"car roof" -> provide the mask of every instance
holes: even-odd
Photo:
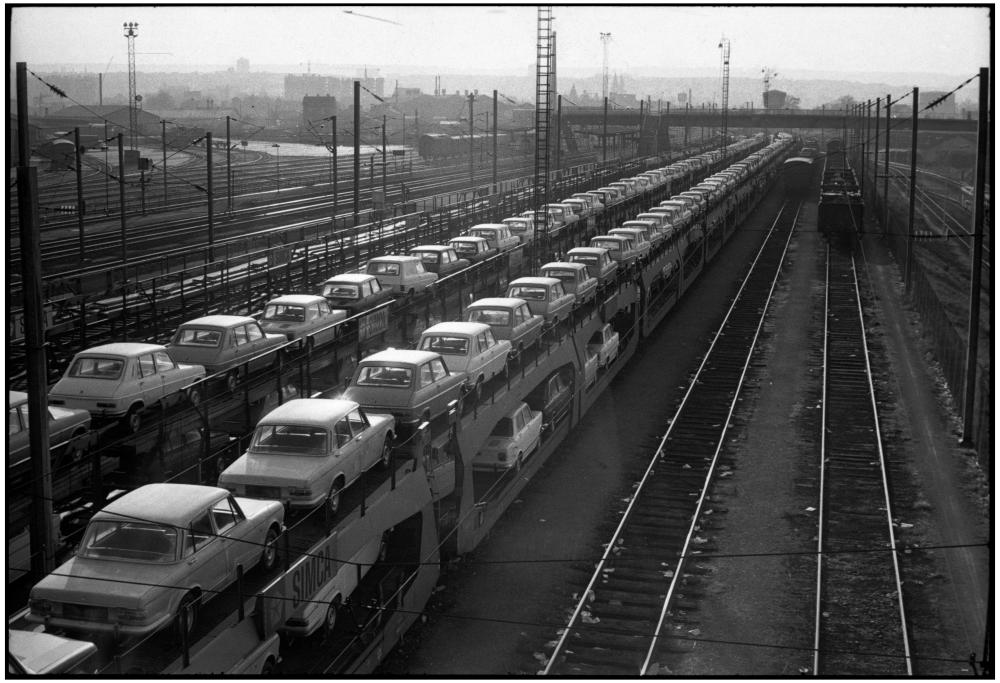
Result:
[[[470,230],[481,228],[495,229],[498,228],[506,228],[507,226],[502,223],[486,223],[482,224],[478,224],[471,226]]]
[[[550,262],[541,266],[541,270],[543,271],[548,268],[558,268],[578,270],[586,269],[587,265],[576,262],[558,261],[556,262]]]
[[[375,353],[362,359],[360,363],[373,362],[387,362],[409,364],[417,365],[426,362],[435,358],[439,358],[440,354],[433,352],[420,350],[398,349],[387,349]]]
[[[485,237],[478,236],[465,235],[461,236],[457,236],[450,239],[449,241],[476,242],[488,242]]]
[[[417,251],[427,251],[440,252],[449,251],[453,249],[453,247],[445,245],[419,245],[410,249],[410,253]]]
[[[576,247],[571,249],[566,253],[571,254],[577,253],[584,254],[598,254],[601,252],[607,253],[609,251],[607,249],[600,247],[591,247]]]
[[[165,346],[155,344],[124,342],[117,342],[93,347],[79,352],[77,355],[99,355],[103,354],[121,356],[135,356],[152,351],[160,351],[165,350]]]
[[[222,327],[230,327],[256,321],[252,318],[247,316],[223,315],[209,315],[182,323],[181,327],[205,326]]]
[[[356,402],[344,399],[310,398],[296,398],[288,401],[277,407],[268,413],[259,421],[258,425],[277,424],[329,425],[331,420],[337,420],[358,407]]]
[[[603,239],[611,239],[615,241],[622,241],[630,239],[625,236],[621,235],[607,234],[606,234],[593,237],[592,240]]]
[[[277,304],[300,305],[305,306],[314,303],[327,300],[324,297],[316,295],[306,294],[289,294],[276,297],[267,302],[269,304]]]
[[[346,273],[333,276],[327,279],[324,284],[336,282],[341,282],[354,284],[358,284],[377,278],[373,275],[364,273]]]
[[[483,323],[473,322],[446,321],[434,325],[424,330],[421,335],[434,334],[448,334],[474,336],[491,329],[489,325]]]
[[[538,276],[528,276],[515,279],[509,283],[508,287],[516,285],[540,285],[550,286],[562,283],[559,279],[550,277]]]
[[[384,255],[371,258],[367,263],[378,262],[394,262],[396,263],[420,261],[419,257],[410,255],[402,255],[398,254],[396,255]]]
[[[524,299],[513,297],[486,297],[475,301],[467,306],[467,310],[470,308],[487,308],[491,307],[498,308],[513,308],[527,303]]]
[[[190,484],[168,483],[155,483],[145,485],[122,496],[106,506],[94,516],[95,520],[103,519],[132,518],[141,521],[145,520],[170,525],[185,527],[193,514],[228,496],[229,492],[223,488]]]

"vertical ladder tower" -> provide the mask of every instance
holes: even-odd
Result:
[[[719,47],[722,51],[722,120],[723,124],[722,135],[722,149],[725,150],[728,138],[728,106],[730,74],[730,41],[724,36],[720,40]]]
[[[554,44],[552,30],[552,13],[551,6],[539,6],[537,15],[536,74],[536,88],[535,127],[536,139],[534,173],[535,177],[534,196],[535,215],[534,220],[534,235],[540,248],[536,253],[545,254],[548,246],[547,223],[547,216],[544,206],[547,202],[549,192],[549,171],[551,146],[550,133],[553,92],[555,79],[554,66]]]
[[[130,149],[136,149],[138,124],[136,104],[136,96],[135,47],[135,38],[138,34],[139,23],[135,22],[125,22],[123,26],[123,32],[127,39],[128,55],[128,80],[129,128],[128,132]]]

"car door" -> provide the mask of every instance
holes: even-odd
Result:
[[[164,386],[164,377],[157,371],[153,352],[149,352],[138,355],[135,360],[135,366],[137,371],[136,384],[138,393],[145,406],[153,405],[165,395]]]
[[[356,408],[347,414],[345,418],[350,426],[352,437],[352,442],[350,446],[354,451],[351,456],[355,461],[360,472],[368,469],[378,462],[381,455],[381,443],[377,443],[373,430],[365,414]]]
[[[242,566],[245,572],[250,570],[256,563],[263,549],[253,541],[263,540],[251,538],[250,524],[232,495],[213,504],[211,513],[216,533],[226,557],[226,571],[231,580],[235,579],[237,566]]]
[[[186,384],[190,377],[185,374],[170,357],[166,351],[155,351],[153,355],[156,367],[156,371],[161,378],[163,389],[163,395],[168,395],[180,390]]]
[[[274,344],[267,338],[257,322],[248,323],[244,326],[249,347],[246,353],[251,356],[259,355],[265,351]],[[270,365],[274,358],[269,354],[254,361],[251,365],[251,370],[258,370]]]
[[[210,591],[221,589],[229,583],[232,572],[228,564],[227,547],[222,538],[217,536],[210,509],[206,508],[197,512],[189,523],[186,531],[182,557],[187,566],[186,577],[187,585],[197,585]]]

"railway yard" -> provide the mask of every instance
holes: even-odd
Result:
[[[485,163],[466,165],[461,136],[428,135],[376,171],[375,151],[366,149],[367,169],[336,155],[295,156],[293,144],[256,143],[212,189],[211,147],[195,145],[173,159],[173,188],[131,179],[124,202],[107,189],[108,166],[94,155],[78,190],[50,174],[37,188],[42,220],[12,201],[8,231],[8,673],[32,673],[10,642],[55,637],[66,659],[54,674],[308,677],[361,674],[384,676],[962,677],[992,671],[992,536],[991,287],[986,287],[980,368],[976,428],[990,443],[966,444],[958,360],[941,356],[943,319],[969,336],[953,306],[967,291],[972,209],[959,182],[927,170],[909,239],[946,246],[901,257],[898,226],[906,212],[908,163],[865,183],[865,118],[857,113],[814,113],[828,128],[763,129],[735,125],[688,143],[688,129],[664,127],[673,147],[568,154],[550,171],[546,149],[507,150],[492,178]],[[45,355],[39,370],[24,306],[34,291],[22,274],[24,219],[37,223]],[[28,449],[28,404],[43,388],[54,420],[75,414],[77,425],[38,456]],[[453,239],[462,236],[482,250],[461,261]],[[102,392],[112,381],[141,388],[126,398]],[[37,640],[38,651],[56,653],[56,641]],[[930,291],[944,302],[926,316]],[[993,278],[990,235],[984,269]]]

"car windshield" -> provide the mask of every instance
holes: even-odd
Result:
[[[419,256],[422,262],[426,264],[435,265],[437,264],[439,259],[437,252],[429,251],[422,251],[418,252],[410,252]]]
[[[516,232],[523,232],[527,230],[529,226],[527,221],[511,221],[507,223],[507,224],[511,231]]]
[[[423,338],[419,349],[433,351],[445,355],[466,355],[468,351],[469,340],[464,337],[440,335],[434,335]]]
[[[169,562],[176,560],[177,540],[177,529],[169,526],[146,522],[110,520],[95,520],[90,522],[78,553],[83,558],[154,562]]]
[[[291,322],[305,322],[305,308],[301,306],[293,306],[281,304],[271,304],[266,307],[263,319],[266,321]]]
[[[477,248],[475,244],[467,242],[454,242],[450,245],[455,249],[456,253],[462,254],[465,253],[473,253],[473,254],[477,252]]]
[[[570,257],[573,262],[578,262],[590,265],[598,265],[598,258],[596,255],[578,254],[574,254],[570,256]]]
[[[368,264],[367,272],[370,274],[379,275],[398,276],[400,273],[400,265],[397,263],[390,263],[376,262]]]
[[[358,386],[378,386],[399,388],[411,386],[413,378],[413,368],[404,366],[366,365],[361,368],[359,374],[357,382]]]
[[[323,455],[328,453],[328,433],[325,429],[311,426],[291,425],[259,425],[255,431],[250,448],[251,453],[286,455]]]
[[[114,380],[121,377],[125,364],[125,360],[121,358],[97,357],[82,356],[76,359],[70,369],[69,376],[74,377],[107,379]]]
[[[357,285],[337,283],[327,283],[324,288],[323,293],[325,297],[337,299],[358,299],[360,296],[360,289]]]
[[[513,427],[513,423],[510,417],[504,417],[499,420],[491,432],[491,436],[498,437],[510,437],[514,435]]]
[[[509,296],[523,299],[529,301],[545,301],[547,297],[547,291],[545,287],[537,286],[512,286],[509,292]]]
[[[222,331],[218,329],[206,328],[184,328],[179,331],[177,338],[174,342],[175,345],[206,347],[215,347],[219,346],[222,336]]]
[[[506,326],[510,324],[510,319],[511,311],[504,309],[475,309],[468,312],[467,322],[478,322],[496,326]]]
[[[596,240],[592,242],[591,246],[608,249],[610,251],[615,251],[619,250],[620,246],[618,242],[610,240]]]
[[[470,230],[470,235],[473,236],[481,237],[485,239],[489,239],[495,237],[495,232],[488,230]]]
[[[571,270],[555,269],[548,269],[544,272],[547,277],[551,277],[559,279],[565,282],[569,282],[571,283],[575,281],[575,271]]]

